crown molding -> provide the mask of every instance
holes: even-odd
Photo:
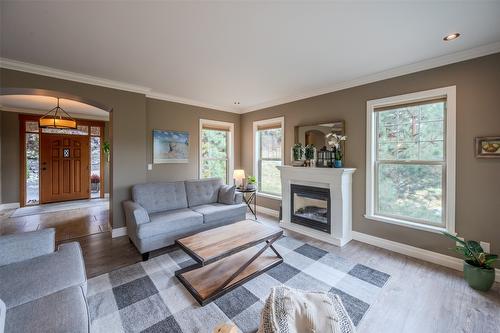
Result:
[[[190,99],[153,91],[151,88],[92,76],[19,61],[5,58],[0,58],[0,67],[35,74],[115,89],[120,90],[143,94],[148,98],[156,99],[234,113],[242,114],[292,102],[371,83],[400,76],[430,69],[479,57],[500,52],[500,42],[496,42],[478,47],[461,51],[454,53],[421,61],[372,74],[354,79],[334,84],[324,88],[273,100],[248,107],[233,107],[214,105]]]
[[[45,66],[28,63],[5,58],[0,58],[0,67],[8,69],[31,73],[55,78],[73,81],[88,84],[137,93],[146,94],[150,89],[146,87],[135,85],[113,80],[106,79],[89,75],[72,72]]]
[[[215,105],[209,104],[194,100],[157,92],[152,91],[152,89],[144,86],[136,85],[118,81],[106,79],[94,76],[67,71],[45,66],[33,64],[5,58],[0,58],[0,67],[3,68],[19,71],[61,79],[88,84],[130,92],[143,94],[148,98],[158,99],[161,100],[207,108],[234,113],[242,113],[243,109]]]
[[[500,42],[494,43],[441,56],[402,66],[346,81],[334,84],[334,85],[305,93],[278,99],[252,106],[246,109],[244,113],[255,111],[308,98],[346,89],[371,83],[413,73],[447,65],[500,52]]]
[[[190,99],[157,92],[151,91],[145,94],[147,98],[162,100],[183,104],[201,107],[211,109],[218,111],[222,111],[234,113],[238,113],[238,114],[242,113],[242,109],[215,105],[205,103]]]

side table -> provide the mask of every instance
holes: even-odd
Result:
[[[243,199],[249,209],[254,216],[255,220],[257,220],[256,213],[256,189],[252,189],[236,188],[236,191],[242,193],[243,195]],[[253,207],[252,209],[252,205],[253,203]]]

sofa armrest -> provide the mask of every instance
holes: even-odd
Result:
[[[234,200],[234,204],[241,204],[243,201],[243,193],[239,192],[235,192]]]
[[[127,226],[134,227],[134,228],[141,224],[150,222],[149,214],[147,212],[142,206],[137,203],[133,201],[124,201],[123,206],[125,213],[126,222]]]
[[[55,248],[55,228],[49,228],[36,231],[17,234],[8,235],[0,237],[0,266],[8,265],[9,264],[26,260],[36,257],[54,252]]]
[[[6,315],[6,311],[7,311],[5,303],[0,299],[0,333],[4,333],[5,323]]]

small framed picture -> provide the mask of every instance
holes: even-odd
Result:
[[[475,156],[478,158],[500,158],[500,136],[494,136],[490,137],[475,137]]]

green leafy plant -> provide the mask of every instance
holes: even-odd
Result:
[[[493,265],[498,258],[498,255],[494,254],[486,253],[477,241],[469,240],[463,240],[453,235],[446,232],[443,232],[444,235],[453,240],[459,244],[452,248],[455,252],[463,256],[465,261],[469,264],[476,267],[487,269],[493,269]]]
[[[109,162],[110,150],[110,143],[108,141],[104,141],[102,145],[102,147],[103,151],[106,156],[107,161]]]
[[[248,184],[256,184],[256,177],[254,176],[248,176],[247,179]]]
[[[314,145],[310,144],[305,146],[304,153],[306,160],[310,160],[314,159],[315,148]]]
[[[303,145],[300,143],[296,143],[292,148],[293,154],[293,158],[296,162],[297,161],[301,160],[303,155],[304,151]]]

